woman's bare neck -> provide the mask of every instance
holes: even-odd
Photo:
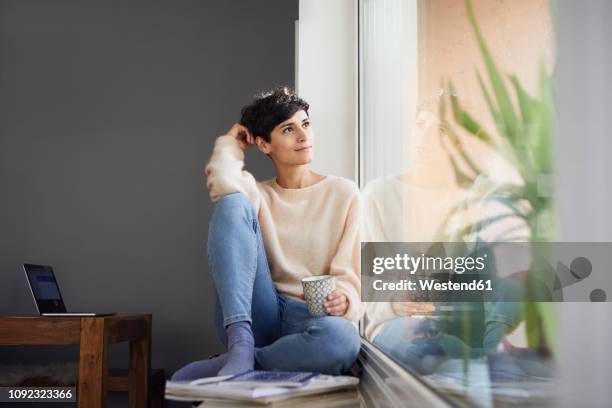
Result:
[[[288,189],[296,189],[308,187],[322,180],[325,176],[314,172],[307,168],[303,167],[293,167],[295,168],[281,169],[283,170],[277,168],[276,175],[276,181],[279,186]]]

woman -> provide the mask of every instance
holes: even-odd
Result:
[[[208,260],[216,290],[216,311],[217,333],[229,350],[217,357],[192,363],[176,372],[172,380],[185,380],[210,376],[235,374],[252,369],[304,371],[317,371],[329,374],[339,374],[351,368],[358,354],[360,339],[356,326],[361,314],[360,297],[360,281],[359,190],[353,182],[339,177],[322,175],[309,170],[314,148],[314,134],[308,114],[309,105],[289,89],[282,87],[257,97],[253,103],[243,108],[240,122],[216,140],[211,159],[206,167],[207,184],[212,201],[216,203],[209,227],[208,246]],[[303,297],[301,278],[325,274],[335,275],[337,289],[326,299],[325,306],[328,316],[314,317],[309,315]],[[275,179],[257,183],[250,173],[242,170],[245,151],[252,146],[272,159],[276,174]]]

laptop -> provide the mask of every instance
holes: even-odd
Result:
[[[25,272],[30,289],[35,301],[38,312],[42,316],[76,316],[87,317],[110,316],[116,313],[107,313],[85,312],[81,313],[67,312],[52,267],[44,265],[23,264],[23,268]]]

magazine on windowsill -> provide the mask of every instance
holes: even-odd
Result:
[[[355,388],[359,382],[358,378],[347,376],[330,376],[317,373],[300,372],[259,371],[250,371],[233,376],[210,377],[191,381],[167,381],[165,392],[166,399],[176,400],[199,401],[209,399],[222,399],[244,401],[266,404],[285,399],[300,396],[320,394],[344,389]]]

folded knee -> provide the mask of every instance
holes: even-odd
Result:
[[[250,198],[246,194],[240,193],[233,193],[224,196],[219,199],[216,205],[219,207],[228,207],[235,208],[233,207],[241,208],[245,208],[249,209],[253,208],[253,204]]]
[[[213,218],[221,218],[231,220],[237,219],[241,216],[245,216],[248,218],[256,217],[254,206],[250,198],[246,195],[242,193],[234,193],[221,197],[216,204],[213,213]]]
[[[356,328],[347,320],[343,318],[330,316],[317,319],[317,322],[308,328],[307,332],[317,344],[317,348],[322,365],[321,371],[327,374],[337,375],[349,370],[356,360],[360,349],[360,337]]]

